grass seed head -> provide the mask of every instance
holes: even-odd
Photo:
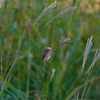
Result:
[[[70,41],[70,38],[68,37],[64,39],[59,45],[59,47],[67,45]]]

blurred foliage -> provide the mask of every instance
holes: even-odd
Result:
[[[52,0],[3,0],[7,3],[0,9],[0,88],[2,88],[5,81],[5,84],[2,92],[0,96],[0,100],[73,100],[81,100],[79,99],[85,100],[100,100],[100,73],[99,69],[100,65],[100,60],[96,63],[94,67],[90,76],[88,78],[85,74],[87,70],[92,62],[97,47],[98,47],[100,40],[100,0],[87,0],[86,2],[83,0],[57,0],[57,2],[65,2],[56,8],[59,8],[54,11],[48,13],[39,20],[33,28],[32,33],[33,31],[33,38],[35,42],[31,40],[27,27],[25,23],[25,18],[27,15],[30,19],[32,24],[34,23],[36,19],[43,10],[46,7],[55,2]],[[59,49],[54,58],[51,64],[45,61],[45,69],[49,68],[50,74],[46,73],[41,67],[41,54],[46,45],[50,45],[54,51],[55,47],[56,49],[57,44],[68,36],[71,38],[71,42],[66,46]],[[81,7],[81,9],[70,14],[65,15],[51,23],[45,28],[36,35],[35,34],[44,27],[45,24],[56,15],[65,9],[72,6],[77,7]],[[85,67],[84,71],[81,73],[83,58],[84,51],[87,39],[93,35],[93,46],[89,54]],[[83,91],[85,91],[85,96],[82,98]],[[38,94],[40,90],[40,96]]]

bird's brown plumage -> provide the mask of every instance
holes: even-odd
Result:
[[[42,58],[45,62],[45,60],[49,60],[51,57],[52,53],[52,49],[48,46],[46,46],[42,53]]]

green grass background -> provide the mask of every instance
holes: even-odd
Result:
[[[90,75],[88,76],[85,75],[87,70],[92,62],[96,49],[100,43],[100,0],[87,0],[86,3],[82,0],[56,0],[59,2],[66,2],[57,7],[59,9],[52,12],[45,14],[36,24],[33,28],[33,36],[51,19],[60,12],[67,8],[72,6],[75,7],[81,7],[81,9],[72,13],[61,17],[51,23],[39,33],[34,37],[32,37],[35,41],[34,45],[25,24],[25,16],[28,16],[33,24],[36,19],[45,7],[50,5],[50,4],[54,3],[54,0],[8,0],[6,5],[0,9],[0,88],[4,90],[2,92],[0,95],[0,100],[100,100],[100,73],[99,69],[100,65],[100,60],[96,63]],[[68,36],[71,38],[71,42],[66,46],[63,47],[58,50],[51,64],[47,62],[45,64],[45,68],[46,70],[49,66],[50,74],[46,73],[46,77],[44,79],[45,71],[41,67],[41,54],[46,45],[50,45],[54,51],[55,47],[56,49],[57,44]],[[85,67],[84,71],[81,73],[83,58],[84,51],[87,39],[93,36],[93,45],[88,57]],[[39,96],[38,94],[41,88],[41,92]],[[51,73],[54,71],[55,69],[55,73]],[[83,93],[85,95],[82,97]]]

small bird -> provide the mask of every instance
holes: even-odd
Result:
[[[46,46],[42,53],[42,57],[41,55],[42,59],[42,67],[44,67],[44,61],[48,61],[50,63],[48,60],[50,59],[53,53],[52,48],[50,46]]]

